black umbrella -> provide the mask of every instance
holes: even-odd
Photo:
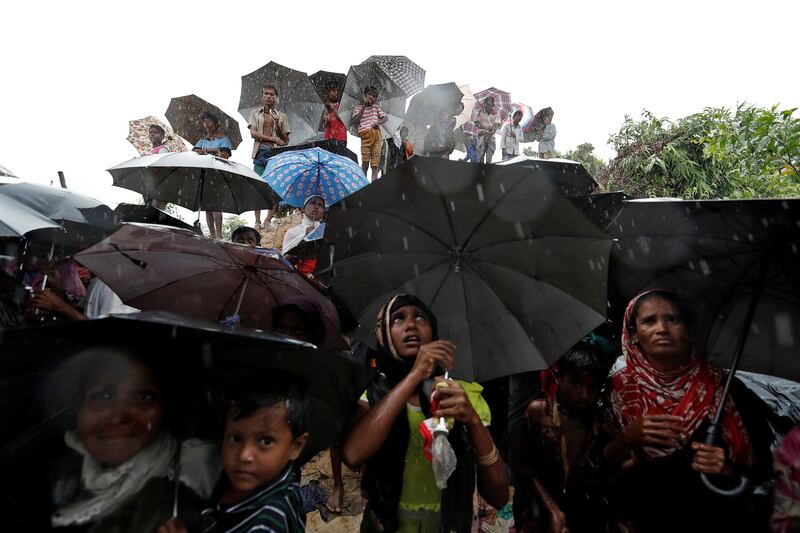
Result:
[[[186,229],[194,231],[195,227],[173,216],[166,212],[149,205],[121,203],[114,209],[116,224],[121,224],[125,222],[135,222],[164,225]]]
[[[530,169],[539,176],[545,176],[557,184],[567,196],[587,195],[592,193],[598,184],[579,162],[562,159],[550,159],[544,160],[519,156],[509,160],[495,163],[499,165],[519,165]]]
[[[461,378],[483,380],[547,367],[576,342],[604,320],[606,305],[605,281],[610,240],[560,194],[548,179],[531,179],[528,168],[475,164],[416,157],[378,181],[354,193],[331,209],[325,236],[328,246],[319,253],[318,273],[351,308],[362,326],[355,334],[365,342],[375,344],[371,328],[379,307],[398,289],[416,294],[438,315],[441,337],[452,339],[459,348],[454,375]]]
[[[60,226],[52,220],[27,206],[10,197],[0,195],[0,238],[15,238],[22,237],[32,232],[40,230],[61,230]]]
[[[609,229],[614,240],[610,281],[620,305],[645,288],[673,289],[697,302],[699,321],[696,344],[701,353],[720,366],[731,368],[717,415],[710,428],[707,442],[713,442],[730,383],[738,368],[799,380],[800,376],[800,360],[796,357],[800,338],[800,200],[751,200],[735,201],[718,200],[714,201],[629,201]]]
[[[0,185],[0,194],[23,204],[42,215],[60,224],[66,231],[57,235],[55,243],[63,253],[71,253],[85,248],[101,240],[114,229],[114,214],[110,207],[95,199],[66,189],[39,185],[24,182]]]
[[[275,109],[286,114],[291,128],[290,143],[302,143],[317,136],[317,128],[324,106],[314,86],[305,72],[295,70],[273,62],[269,63],[242,77],[242,85],[238,110],[247,121],[252,111],[263,106],[262,88],[269,84],[276,86],[278,94]]]
[[[342,73],[324,71],[320,70],[309,76],[309,79],[323,102],[327,102],[329,96],[328,91],[328,87],[330,84],[334,84],[339,88],[340,100],[343,93],[346,79],[346,75]]]
[[[417,124],[424,124],[428,125],[432,124],[437,120],[439,110],[446,110],[450,116],[457,116],[460,112],[461,101],[464,95],[457,85],[452,82],[440,84],[429,85],[411,98],[406,114],[407,119]]]
[[[238,122],[220,109],[220,108],[193,94],[177,97],[173,97],[165,113],[166,117],[174,131],[193,145],[206,135],[201,116],[207,112],[218,117],[220,121],[220,130],[225,133],[230,141],[233,149],[236,149],[242,140]]]
[[[18,178],[18,176],[17,176],[4,166],[0,165],[0,177],[15,178],[19,179]]]
[[[328,446],[342,434],[358,399],[371,378],[371,373],[364,367],[337,355],[316,349],[311,345],[291,339],[254,330],[234,329],[215,323],[189,319],[162,312],[144,312],[99,319],[6,330],[0,340],[3,356],[0,360],[0,372],[5,377],[0,389],[0,397],[5,401],[0,448],[0,465],[9,465],[27,452],[27,447],[40,436],[54,432],[60,434],[74,416],[77,382],[82,362],[71,356],[84,349],[106,345],[124,345],[133,348],[173,376],[175,392],[179,394],[178,414],[198,418],[186,421],[204,437],[219,438],[226,408],[222,394],[240,379],[259,372],[280,371],[307,381],[312,397],[311,437],[300,461],[305,461]],[[216,414],[219,418],[211,423],[208,419]]]

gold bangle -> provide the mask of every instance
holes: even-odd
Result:
[[[481,466],[488,467],[496,463],[499,459],[499,453],[497,447],[493,444],[493,448],[491,452],[483,456],[476,456],[475,460],[477,464]]]

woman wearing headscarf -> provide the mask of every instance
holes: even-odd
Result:
[[[738,483],[740,474],[751,478],[751,487],[770,475],[769,443],[771,432],[758,411],[761,402],[737,380],[733,382],[721,421],[720,442],[715,445],[704,444],[706,432],[720,404],[727,373],[712,366],[697,356],[695,342],[695,326],[691,308],[673,292],[656,290],[643,293],[631,300],[625,312],[621,341],[626,365],[612,374],[606,430],[614,437],[603,449],[606,460],[621,469],[617,485],[621,516],[630,531],[761,531],[767,521],[755,519],[752,508],[751,491],[739,497],[725,497],[714,494],[702,484],[700,474],[704,473],[720,488],[732,488]]]
[[[282,253],[287,256],[299,271],[305,274],[309,274],[313,273],[316,263],[316,259],[303,259],[292,255],[292,250],[304,240],[306,236],[318,228],[323,220],[326,208],[325,200],[322,196],[316,195],[312,195],[306,198],[303,208],[303,218],[301,223],[289,229],[284,236]]]
[[[352,466],[367,464],[362,483],[368,499],[360,531],[469,532],[472,524],[472,500],[477,473],[477,488],[482,497],[495,508],[502,508],[508,500],[508,480],[506,468],[485,425],[490,421],[488,406],[480,395],[481,385],[442,379],[442,373],[452,367],[456,349],[452,342],[438,338],[436,318],[423,302],[411,295],[402,294],[392,297],[380,310],[375,328],[377,347],[376,361],[379,376],[362,397],[357,418],[341,449],[345,463]],[[447,487],[440,491],[437,487],[431,465],[423,454],[423,439],[419,429],[420,422],[432,416],[453,418],[456,423],[447,435],[457,460],[456,468],[447,481]],[[437,385],[435,397],[436,407],[432,409],[431,398],[435,380]]]

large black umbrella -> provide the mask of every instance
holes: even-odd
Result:
[[[95,199],[66,189],[40,185],[24,182],[0,185],[0,194],[23,204],[42,215],[58,223],[66,230],[57,236],[56,243],[66,254],[77,251],[96,243],[114,230],[114,214],[110,207]]]
[[[367,369],[344,358],[295,340],[254,330],[238,329],[161,312],[145,312],[99,319],[6,330],[0,340],[0,371],[4,377],[0,390],[0,399],[3,403],[0,439],[0,465],[7,466],[26,454],[30,445],[43,435],[60,434],[74,422],[78,376],[83,362],[71,356],[84,349],[104,345],[125,345],[140,353],[143,359],[153,360],[159,368],[169,371],[178,406],[174,415],[193,418],[184,422],[202,437],[220,439],[226,408],[222,394],[241,378],[260,372],[280,371],[307,381],[312,398],[311,437],[300,461],[306,460],[327,447],[341,435],[371,375]]]
[[[334,84],[339,88],[340,100],[343,93],[346,80],[346,74],[320,70],[309,76],[309,79],[323,102],[327,102],[328,96],[328,89],[329,84]]]
[[[317,128],[324,106],[314,86],[305,72],[295,70],[273,62],[269,63],[242,77],[242,85],[238,110],[247,121],[252,111],[263,106],[262,88],[266,85],[275,85],[278,94],[275,110],[286,113],[291,129],[290,143],[302,143],[317,136]]]
[[[406,114],[407,119],[417,124],[432,124],[437,120],[439,110],[446,110],[450,116],[457,116],[463,108],[462,103],[463,93],[454,82],[439,84],[429,85],[411,98]]]
[[[608,229],[614,241],[609,279],[611,297],[619,315],[629,299],[647,288],[666,288],[680,293],[696,302],[699,320],[698,346],[709,359],[724,368],[731,365],[741,333],[746,335],[740,367],[745,370],[800,380],[800,359],[796,356],[800,341],[800,200],[711,200],[707,201],[629,201]],[[748,320],[747,313],[750,304],[755,305],[753,316]]]
[[[164,225],[195,231],[194,227],[180,219],[173,216],[168,213],[150,205],[120,203],[114,210],[116,223],[121,224],[125,222],[135,222]]]
[[[0,177],[7,178],[14,178],[18,179],[18,176],[17,176],[4,166],[0,165]]]
[[[495,164],[502,165],[519,165],[532,170],[536,175],[545,176],[557,184],[567,196],[587,195],[592,193],[598,185],[581,163],[564,159],[549,159],[545,160],[520,156]]]
[[[193,94],[177,97],[173,97],[165,113],[166,117],[174,131],[193,145],[206,135],[201,116],[207,112],[218,117],[220,121],[220,130],[226,134],[235,150],[242,141],[238,122],[220,109],[220,108]]]
[[[398,289],[416,294],[439,316],[440,337],[452,339],[458,347],[455,377],[482,380],[548,367],[572,345],[604,320],[606,305],[605,283],[610,240],[560,194],[556,186],[546,179],[531,179],[529,170],[521,167],[472,164],[428,158],[414,158],[383,178],[353,194],[331,209],[325,238],[329,246],[320,252],[317,272],[350,307],[362,326],[356,333],[363,341],[375,344],[371,328],[379,307]]]
[[[60,225],[36,211],[10,197],[0,195],[0,238],[15,238],[22,237],[32,232],[40,230],[61,230]]]
[[[407,95],[402,88],[376,63],[366,63],[353,66],[349,70],[338,114],[343,123],[350,128],[350,133],[357,134],[352,120],[354,108],[363,102],[365,88],[369,86],[377,88],[379,93],[377,102],[388,117],[388,121],[381,126],[383,138],[391,137],[404,121]]]

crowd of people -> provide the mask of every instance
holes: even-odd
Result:
[[[723,403],[726,373],[701,358],[694,306],[672,292],[653,290],[634,297],[627,306],[621,332],[601,328],[571,348],[551,369],[503,378],[508,392],[491,398],[486,389],[498,386],[448,378],[460,351],[450,339],[439,337],[438,318],[417,296],[398,292],[382,304],[374,323],[374,350],[354,340],[346,354],[330,353],[374,370],[374,378],[353,402],[351,419],[329,446],[334,486],[325,504],[331,514],[343,511],[342,463],[360,472],[365,502],[360,531],[391,532],[471,531],[484,508],[512,510],[516,532],[553,532],[795,531],[800,530],[800,457],[796,429],[784,441],[775,457],[778,481],[775,491],[772,447],[786,427],[757,396],[736,379]],[[43,459],[47,479],[39,480],[40,501],[5,495],[1,508],[12,524],[32,530],[185,532],[304,531],[308,509],[297,462],[315,429],[309,390],[303,376],[275,372],[251,375],[230,388],[220,434],[213,440],[198,438],[176,418],[173,372],[149,345],[121,339],[116,343],[101,342],[78,354],[81,374],[75,382],[76,416],[63,434],[64,456]],[[21,312],[29,325],[53,320],[76,321],[133,312],[110,288],[69,257],[52,260],[39,244],[6,266],[6,273],[35,288]],[[468,161],[491,163],[498,130],[503,160],[518,156],[523,135],[519,110],[502,126],[492,96],[479,103],[463,135]],[[322,348],[327,344],[323,311],[314,300],[299,296],[282,300],[263,329]],[[263,106],[249,114],[254,169],[262,173],[271,150],[289,144],[291,131],[286,115],[276,110],[277,88],[263,87]],[[361,142],[362,169],[377,180],[384,145],[380,129],[388,118],[378,104],[378,89],[368,86],[352,117]],[[314,283],[315,258],[296,252],[307,236],[319,228],[328,206],[322,196],[310,195],[302,207],[302,221],[285,234],[280,256]],[[455,147],[454,116],[440,109],[425,136],[422,155],[448,159]],[[229,158],[232,146],[215,115],[202,116],[205,135],[193,146],[195,152]],[[446,426],[446,441],[453,467],[444,478],[432,465],[428,421],[441,419]],[[339,87],[332,84],[320,125],[326,139],[346,144],[347,129],[338,115]],[[234,229],[231,242],[261,250],[261,214],[256,211],[256,226]],[[555,131],[552,110],[546,117],[539,149],[542,159],[553,156]],[[395,150],[402,160],[415,156],[409,125],[401,126]],[[165,151],[163,128],[150,127],[153,155]],[[706,443],[705,433],[720,408],[720,439]],[[222,237],[221,213],[207,213],[212,239]],[[748,480],[744,491],[725,497],[709,489],[701,475],[723,492]]]

